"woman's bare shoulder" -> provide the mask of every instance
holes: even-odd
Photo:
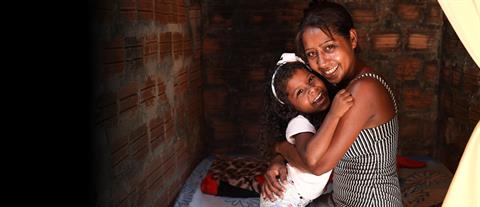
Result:
[[[353,94],[365,96],[375,95],[378,93],[383,93],[384,87],[381,82],[377,79],[373,77],[367,76],[362,76],[364,77],[359,77],[351,81],[349,85],[347,86],[346,90]]]

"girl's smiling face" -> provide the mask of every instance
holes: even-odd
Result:
[[[309,72],[304,69],[296,69],[292,76],[288,81],[286,86],[287,98],[291,105],[297,110],[304,113],[314,113],[323,111],[327,109],[330,104],[330,100],[328,96],[327,89],[324,83],[317,77],[313,74]]]
[[[324,33],[320,28],[312,27],[308,27],[303,32],[302,37],[305,55],[311,68],[319,73],[328,80],[331,84],[338,84],[346,78],[351,78],[355,61],[355,55],[354,50],[357,45],[357,37],[355,29],[350,29],[350,37],[348,38],[335,34],[331,37]]]

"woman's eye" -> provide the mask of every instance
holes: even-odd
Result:
[[[325,51],[328,52],[332,52],[335,47],[335,45],[328,45],[325,47]]]
[[[316,56],[315,53],[316,52],[307,52],[306,55],[308,58],[312,58]]]

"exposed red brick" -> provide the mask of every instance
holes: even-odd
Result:
[[[152,11],[139,11],[137,12],[138,16],[138,20],[141,21],[153,21],[154,19],[154,12]]]
[[[188,76],[190,83],[190,87],[195,88],[199,88],[202,84],[202,73],[199,62],[198,64],[193,64],[191,68],[190,67],[189,78]]]
[[[169,155],[166,154],[161,156],[165,156],[165,158],[161,160],[164,161],[146,177],[146,183],[149,189],[160,191],[164,187],[165,181],[166,181],[172,178],[167,176],[172,174],[170,173],[174,168],[175,164],[175,160],[173,155]]]
[[[120,22],[123,24],[130,24],[134,23],[137,19],[137,11],[135,10],[120,10],[119,13],[120,18]]]
[[[213,130],[213,140],[215,140],[215,142],[222,140],[233,140],[237,137],[239,136],[238,126],[236,128],[236,124],[230,121],[224,120],[220,118],[211,118],[211,122]]]
[[[190,37],[188,36],[184,36],[183,49],[183,53],[186,59],[187,58],[188,58],[192,56],[193,52],[193,45],[192,45],[193,43]]]
[[[160,60],[164,60],[167,56],[171,56],[172,54],[172,33],[170,32],[160,33],[159,48],[159,52]]]
[[[259,114],[263,112],[264,101],[264,97],[262,96],[255,95],[249,94],[243,94],[239,96],[243,97],[240,102],[240,109],[242,109],[242,111],[246,112],[245,116],[251,116],[252,112],[254,114]]]
[[[421,59],[413,57],[402,57],[397,60],[395,71],[396,78],[400,80],[415,80],[417,77],[417,75],[421,70],[423,66],[423,63]]]
[[[439,79],[439,75],[440,71],[438,67],[438,63],[436,61],[432,61],[432,62],[427,63],[425,67],[424,76],[427,81],[434,84],[438,84]]]
[[[129,202],[129,198],[131,194],[131,192],[126,187],[119,184],[117,184],[113,186],[112,191],[112,205],[116,207],[126,207],[130,205]]]
[[[403,89],[402,94],[403,102],[404,106],[408,109],[427,109],[431,107],[434,101],[434,97],[435,97],[434,93],[431,91],[426,91],[421,89],[417,87],[407,87]]]
[[[154,19],[154,15],[153,0],[139,0],[137,1],[138,17],[139,15],[138,19],[141,21],[153,21]]]
[[[165,127],[165,135],[167,138],[171,138],[173,137],[175,132],[174,129],[174,120],[172,118],[172,112],[170,110],[166,110],[164,113]]]
[[[186,21],[186,11],[185,4],[183,0],[176,0],[175,4],[176,12],[176,19],[178,23],[184,24]]]
[[[474,94],[479,91],[480,85],[480,69],[477,67],[475,67],[473,61],[470,67],[468,65],[466,68],[463,75],[463,88],[464,88],[466,92],[473,94]]]
[[[184,94],[187,88],[187,81],[188,77],[187,75],[187,71],[185,68],[181,68],[178,72],[177,70],[174,79],[174,87],[175,95],[182,95]]]
[[[170,1],[159,0],[155,0],[155,21],[161,24],[167,24],[171,22],[172,22],[172,15],[173,17],[172,9],[172,5],[170,2]]]
[[[453,96],[453,106],[452,104],[453,111],[453,115],[456,120],[457,121],[464,122],[468,122],[468,117],[469,111],[468,106],[470,97],[465,96],[460,93],[454,93]]]
[[[183,35],[182,33],[174,32],[172,36],[172,49],[174,58],[177,59],[183,56]]]
[[[150,131],[150,143],[152,151],[155,150],[164,139],[165,129],[164,119],[162,117],[158,116],[150,120],[148,127]]]
[[[167,97],[165,91],[166,87],[163,81],[159,77],[157,80],[157,95],[159,98],[159,100],[163,102],[163,101],[167,101]]]
[[[355,23],[364,24],[369,24],[377,21],[377,15],[374,9],[363,9],[357,8],[359,9],[353,9],[351,12],[352,18],[353,18]]]
[[[426,122],[423,120],[418,118],[402,116],[399,121],[399,125],[402,127],[399,127],[399,140],[402,140],[401,144],[399,143],[400,147],[403,151],[408,150],[412,150],[410,149],[405,149],[403,148],[411,147],[415,147],[415,143],[417,143],[419,139],[422,139],[424,134],[423,135],[423,130],[425,126],[424,122]]]
[[[470,106],[469,109],[469,114],[468,112],[469,119],[473,121],[475,125],[480,121],[480,103],[479,99],[472,101]],[[473,124],[472,126],[474,126]]]
[[[396,33],[387,33],[383,34],[377,34],[373,36],[373,47],[375,50],[382,51],[390,51],[394,50],[398,48],[400,44],[400,35]]]
[[[143,61],[143,42],[141,38],[133,37],[127,37],[125,38],[126,56],[126,64],[128,68],[132,68],[136,69],[142,67]]]
[[[206,84],[211,84],[213,85],[218,84],[222,84],[227,83],[232,79],[233,75],[230,75],[233,73],[233,69],[225,67],[215,67],[211,66],[213,67],[208,68],[206,74]]]
[[[146,124],[143,124],[135,130],[130,134],[129,145],[131,147],[131,151],[134,158],[138,160],[144,160],[148,152],[148,143],[147,128]]]
[[[125,49],[122,47],[116,47],[114,48],[106,48],[104,51],[104,57],[103,55],[104,64],[119,63],[123,62],[125,59]]]
[[[156,33],[151,33],[153,34],[146,35],[143,40],[143,58],[145,63],[152,62],[156,63],[158,54],[157,55],[158,49],[158,38]]]
[[[130,84],[125,85],[118,91],[120,91],[118,95],[119,99],[119,109],[120,113],[122,113],[137,106],[138,99],[137,86],[136,84],[132,83]]]
[[[147,106],[152,106],[156,93],[155,89],[155,85],[154,78],[148,77],[144,84],[143,88],[140,89],[140,103],[144,103]]]
[[[205,37],[203,41],[203,51],[204,55],[210,55],[215,53],[219,53],[222,49],[222,47],[218,39],[218,38]]]
[[[122,61],[122,62],[106,64],[104,64],[103,73],[104,71],[104,81],[108,81],[107,80],[112,78],[113,76],[118,75],[123,73],[125,69],[125,62]]]
[[[460,86],[460,85],[462,82],[462,75],[463,73],[460,68],[454,68],[452,71],[452,85],[455,86]]]
[[[261,124],[259,121],[256,121],[252,122],[243,122],[242,124],[242,128],[244,132],[245,137],[250,139],[255,140],[259,139],[259,135],[260,135],[262,129]]]
[[[114,144],[112,144],[111,159],[112,157],[112,165],[115,166],[126,159],[127,159],[128,155],[128,137],[122,136],[117,136],[115,137],[110,137],[111,142],[114,142]]]
[[[222,114],[227,110],[226,102],[227,94],[226,90],[222,88],[208,88],[210,89],[205,89],[203,94],[204,98],[203,97],[204,100],[205,112],[210,115],[215,114],[221,115]]]
[[[430,5],[429,9],[428,10],[427,22],[431,24],[442,25],[444,20],[443,19],[443,12],[441,8],[437,3]]]
[[[360,28],[358,28],[356,29],[357,33],[357,41],[358,47],[362,50],[366,50],[369,46],[368,38],[367,37],[368,31],[366,29]]]
[[[432,48],[434,39],[433,39],[431,35],[427,34],[423,34],[413,33],[408,35],[408,48],[411,49],[416,50],[420,50],[435,49],[437,48]]]
[[[410,4],[399,4],[398,7],[398,11],[397,9],[398,14],[403,20],[412,21],[418,21],[421,13],[420,8],[418,5]]]
[[[232,26],[232,23],[231,18],[225,18],[221,15],[217,14],[213,14],[210,19],[209,27],[214,28],[220,27],[221,28],[227,28]],[[232,14],[228,14],[226,15],[230,15]]]

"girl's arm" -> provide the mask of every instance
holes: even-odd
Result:
[[[292,144],[287,141],[281,141],[275,145],[275,150],[278,154],[279,152],[287,162],[294,167],[303,171],[309,171],[309,167],[308,167],[300,156],[295,147],[296,146]],[[303,136],[307,136],[312,137],[314,133],[306,132],[304,133],[300,133],[302,134],[306,134]],[[295,137],[299,135],[301,134],[294,136]]]
[[[348,91],[340,90],[336,95],[333,101],[331,109],[323,121],[322,124],[315,134],[309,132],[301,133],[294,135],[296,146],[296,150],[286,142],[277,147],[276,151],[280,153],[292,164],[297,168],[308,169],[312,168],[311,164],[315,162],[317,157],[323,156],[329,146],[335,130],[340,119],[353,104],[353,99]]]

